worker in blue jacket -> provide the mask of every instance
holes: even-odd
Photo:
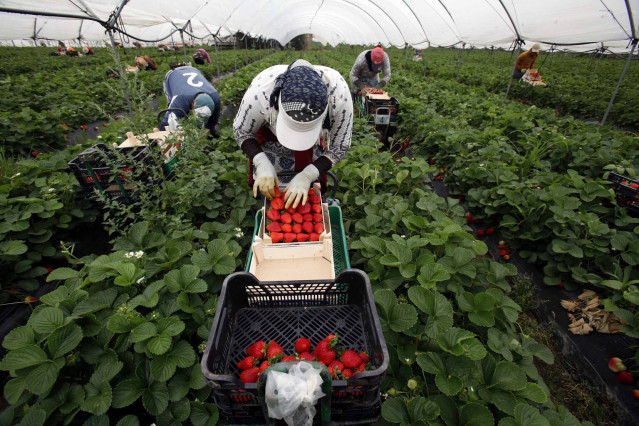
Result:
[[[162,129],[168,128],[174,131],[180,127],[176,121],[193,111],[202,121],[202,125],[208,129],[210,137],[218,137],[215,127],[220,117],[221,105],[220,96],[213,86],[198,69],[188,66],[184,66],[168,71],[164,79],[164,90],[167,100],[168,108],[175,108],[180,110],[171,110],[166,113],[161,124]]]

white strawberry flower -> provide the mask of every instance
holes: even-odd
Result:
[[[140,250],[140,251],[135,252],[135,257],[140,258],[143,256],[144,252]]]

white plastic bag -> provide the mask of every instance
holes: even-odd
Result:
[[[324,394],[321,390],[322,380],[319,370],[313,368],[311,364],[304,362],[299,362],[290,368],[288,373],[273,371],[268,372],[265,391],[265,400],[270,418],[283,419],[290,426],[311,426],[316,413],[315,406],[317,402]]]
[[[181,129],[181,125],[178,122],[176,114],[172,113],[170,113],[168,119],[168,126],[169,130],[174,131]]]

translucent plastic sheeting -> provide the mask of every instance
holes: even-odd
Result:
[[[266,39],[273,39],[284,45],[297,35],[311,33],[334,45],[341,44],[369,45],[379,43],[387,46],[416,47],[461,45],[483,47],[510,47],[516,39],[526,41],[525,48],[536,42],[561,45],[572,50],[590,50],[594,44],[602,42],[613,50],[628,51],[628,42],[637,37],[639,0],[350,0],[129,0],[123,8],[121,16],[124,28],[131,36],[147,40],[168,39],[171,31],[190,22],[189,31],[197,37],[205,37],[214,34],[241,32]],[[106,22],[122,0],[0,0],[0,8],[93,17]],[[76,21],[39,16],[36,27],[38,38],[72,40],[80,36],[86,40],[100,40],[105,38],[105,29],[100,24]],[[34,16],[0,13],[0,41],[34,38]],[[631,17],[636,28],[633,32]]]

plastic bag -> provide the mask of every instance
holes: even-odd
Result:
[[[311,426],[316,413],[315,406],[318,400],[325,395],[320,389],[323,381],[318,370],[308,363],[300,362],[290,367],[288,374],[272,370],[268,372],[265,390],[265,399],[268,410],[269,418],[282,419],[290,426]]]
[[[170,113],[168,119],[168,126],[169,130],[174,131],[181,129],[181,126],[178,122],[177,117],[174,113]]]

